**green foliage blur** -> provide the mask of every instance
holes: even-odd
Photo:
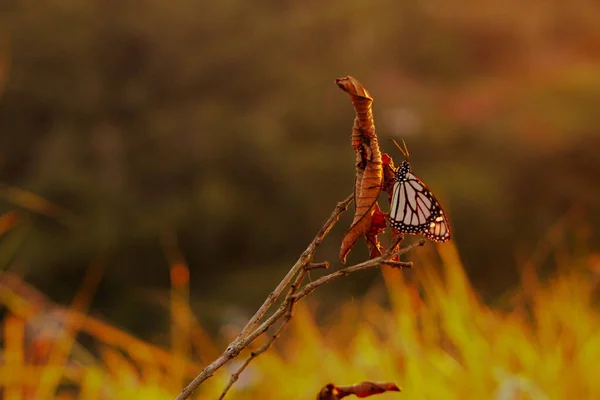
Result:
[[[59,302],[69,302],[90,263],[101,258],[107,270],[93,308],[130,328],[155,322],[136,310],[168,288],[169,278],[161,237],[175,231],[191,269],[191,287],[196,309],[203,319],[219,324],[260,301],[301,253],[338,201],[353,191],[354,156],[349,139],[354,115],[348,96],[337,88],[333,79],[349,74],[360,80],[375,98],[374,111],[382,150],[398,160],[402,157],[387,138],[406,139],[414,169],[437,194],[450,215],[455,241],[473,280],[490,298],[515,282],[520,267],[557,223],[572,227],[570,240],[600,241],[592,227],[600,225],[600,23],[600,5],[586,0],[531,2],[489,0],[419,1],[316,1],[71,0],[1,0],[0,13],[0,183],[37,193],[74,214],[66,223],[32,213],[27,224],[7,234],[0,243],[1,268],[15,270]],[[325,243],[319,257],[335,261],[342,234],[351,221],[347,214]],[[354,278],[335,288],[357,294],[378,277],[375,273]],[[359,242],[348,262],[366,258],[365,246]],[[5,198],[0,205],[2,213],[16,208]]]

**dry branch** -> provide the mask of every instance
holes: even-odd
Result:
[[[330,216],[307,248],[301,255],[294,265],[274,290],[267,297],[265,301],[235,339],[232,341],[223,354],[210,364],[185,387],[176,399],[181,400],[187,399],[192,393],[202,382],[211,377],[214,372],[226,363],[237,356],[244,348],[265,331],[279,318],[285,313],[282,311],[278,310],[260,326],[256,328],[257,325],[267,312],[275,303],[281,294],[293,278],[296,275],[312,262],[312,259],[317,248],[336,223],[344,211],[346,211],[353,198],[352,194],[344,200],[338,203]]]
[[[294,297],[295,301],[307,296],[319,287],[331,281],[358,271],[365,270],[379,266],[388,262],[390,258],[406,253],[416,247],[421,246],[427,241],[422,239],[417,242],[410,245],[396,252],[389,252],[379,257],[348,267],[344,268],[322,277],[304,286]]]
[[[413,263],[409,261],[410,262],[398,261],[391,260],[387,260],[382,262],[382,265],[399,268],[411,268],[413,267]]]
[[[313,263],[312,263],[306,266],[305,269],[306,270],[308,271],[318,269],[327,269],[330,267],[330,263],[327,261],[323,261],[325,262]]]
[[[221,356],[199,373],[189,385],[182,390],[176,400],[186,400],[200,384],[212,376],[214,372],[226,363],[237,356],[258,337],[264,333],[279,320],[283,318],[281,324],[268,342],[253,353],[232,376],[220,398],[224,397],[250,362],[261,353],[267,350],[280,333],[291,318],[294,304],[301,299],[307,296],[319,287],[331,281],[354,272],[377,267],[397,256],[425,243],[425,239],[398,251],[390,251],[395,249],[397,243],[393,243],[390,249],[382,256],[330,273],[300,288],[308,270],[318,267],[322,268],[329,263],[313,263],[314,254],[318,246],[329,232],[342,214],[347,208],[352,199],[352,195],[337,204],[331,215],[308,247],[272,293],[267,298],[263,304]],[[275,303],[294,277],[296,277],[284,299],[279,306],[267,319],[260,323],[265,314]],[[399,262],[397,266],[401,266]]]
[[[310,244],[287,274],[278,285],[273,292],[269,294],[267,298],[263,304],[242,330],[237,338],[243,338],[253,329],[266,312],[276,301],[293,277],[303,268],[311,262],[317,247],[321,244],[324,238],[333,227],[341,215],[346,210],[353,198],[353,195],[349,195],[346,199],[338,203],[330,216],[321,229]]]
[[[285,314],[281,323],[265,344],[255,351],[252,351],[250,355],[238,369],[232,374],[228,383],[219,397],[219,400],[223,399],[229,390],[238,379],[240,375],[254,358],[269,349],[273,342],[277,339],[292,317],[293,306],[296,303],[292,297],[296,292],[301,284],[311,266],[316,264],[312,264],[306,266],[302,272],[297,277],[295,281],[291,286],[285,301],[287,308]]]

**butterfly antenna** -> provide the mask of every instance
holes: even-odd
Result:
[[[403,144],[403,146],[401,146],[392,138],[390,138],[390,139],[405,157],[406,158],[408,159],[410,155],[409,151],[406,144],[404,140],[402,140]]]

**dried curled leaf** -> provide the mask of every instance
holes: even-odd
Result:
[[[386,217],[379,207],[378,203],[375,202],[374,211],[371,217],[371,221],[369,229],[366,233],[365,236],[368,248],[369,248],[369,258],[375,258],[381,256],[382,252],[382,247],[379,241],[378,235],[384,231],[387,225],[386,221]]]
[[[366,381],[356,385],[341,387],[337,387],[331,383],[322,388],[317,396],[317,400],[338,400],[350,395],[355,395],[360,398],[362,398],[390,391],[400,392],[402,390],[394,383],[380,383],[366,382]]]
[[[348,93],[354,106],[356,114],[351,137],[353,147],[356,153],[356,169],[354,193],[355,205],[355,213],[353,222],[343,238],[339,256],[343,263],[346,257],[360,236],[366,235],[371,229],[372,218],[382,186],[383,173],[382,158],[377,139],[371,105],[372,105],[373,99],[365,88],[353,77],[348,76],[336,79],[336,83],[340,88]],[[367,238],[367,243],[373,242],[378,246],[378,240],[376,236]]]

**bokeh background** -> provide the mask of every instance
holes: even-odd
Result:
[[[597,249],[600,239],[593,227],[600,225],[600,5],[590,0],[520,2],[512,0],[396,1],[313,1],[73,0],[1,0],[0,7],[0,179],[3,195],[0,206],[3,213],[20,207],[13,190],[29,190],[60,207],[53,217],[23,210],[27,220],[1,238],[0,268],[14,272],[62,305],[71,301],[91,263],[102,262],[106,269],[90,311],[158,343],[167,315],[155,303],[167,299],[170,283],[166,243],[177,237],[177,247],[190,266],[191,304],[196,315],[213,333],[224,324],[244,320],[301,253],[338,201],[353,191],[354,156],[349,139],[354,114],[347,95],[337,88],[333,79],[349,74],[361,81],[374,97],[376,125],[383,152],[401,156],[387,138],[405,139],[410,149],[413,168],[439,196],[451,218],[455,242],[473,284],[483,298],[491,302],[518,282],[519,268],[534,256],[555,226],[568,227],[565,242],[583,239]],[[363,294],[381,275],[376,271],[346,280],[324,295],[329,306]],[[336,260],[340,239],[352,216],[346,215],[319,252],[320,259]],[[360,242],[348,262],[365,259],[365,246]]]

